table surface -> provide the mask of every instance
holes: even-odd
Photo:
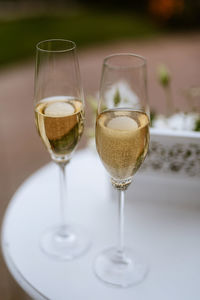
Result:
[[[46,228],[59,223],[59,213],[58,172],[55,165],[51,163],[42,168],[25,181],[12,198],[4,219],[2,230],[2,249],[7,266],[15,279],[29,295],[35,299],[70,300],[89,299],[130,300],[135,299],[139,300],[200,299],[200,186],[198,180],[185,178],[181,179],[174,176],[159,176],[143,173],[137,174],[127,194],[125,209],[125,240],[127,245],[132,247],[146,262],[150,270],[146,280],[139,285],[124,289],[116,288],[102,283],[93,273],[93,263],[96,256],[105,247],[115,245],[117,238],[117,203],[106,173],[96,154],[89,150],[77,151],[67,169],[67,184],[68,188],[67,211],[67,217],[70,222],[81,224],[87,229],[91,236],[92,242],[92,247],[85,255],[72,261],[59,261],[49,258],[40,250],[39,239]]]

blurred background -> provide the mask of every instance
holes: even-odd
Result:
[[[2,220],[6,208],[13,194],[22,182],[32,173],[50,160],[49,156],[37,134],[34,123],[33,102],[34,70],[35,48],[36,43],[42,40],[52,38],[63,38],[75,41],[78,48],[79,60],[86,101],[87,127],[93,127],[93,112],[90,102],[95,103],[100,79],[102,61],[105,56],[118,52],[131,52],[146,56],[148,65],[148,76],[149,100],[152,112],[166,114],[166,94],[162,79],[167,79],[170,84],[170,90],[174,111],[188,111],[199,108],[200,102],[200,0],[142,0],[138,1],[122,0],[99,1],[85,0],[47,0],[40,1],[0,0],[0,138],[1,142],[0,153],[0,188],[1,192],[0,211],[0,220]],[[4,295],[2,299],[29,299],[9,275],[1,255],[0,260],[0,275],[2,279],[0,283],[0,295]],[[87,143],[87,135],[86,132],[79,147],[84,147]]]

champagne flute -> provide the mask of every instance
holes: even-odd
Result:
[[[59,259],[65,259],[70,260],[82,254],[89,247],[89,241],[83,230],[76,225],[67,224],[65,219],[66,193],[66,181],[65,168],[72,156],[83,132],[84,126],[84,99],[80,76],[78,60],[76,52],[76,44],[72,41],[61,39],[52,39],[39,42],[36,46],[35,94],[35,119],[38,132],[52,159],[56,163],[59,168],[60,176],[60,199],[61,221],[60,225],[49,229],[42,237],[41,242],[41,247],[45,253]]]
[[[103,164],[110,176],[113,187],[118,191],[119,197],[119,239],[117,247],[108,248],[99,255],[95,261],[95,271],[97,276],[102,280],[108,283],[122,287],[124,287],[141,282],[144,278],[147,272],[146,266],[136,258],[131,249],[124,247],[124,206],[125,192],[131,183],[134,175],[144,160],[148,150],[149,138],[149,114],[147,102],[146,71],[146,62],[144,58],[137,55],[125,53],[114,54],[105,58],[103,65],[97,116],[96,121],[96,145],[98,153]]]

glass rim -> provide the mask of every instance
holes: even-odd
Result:
[[[61,53],[70,51],[76,49],[76,43],[70,40],[64,39],[46,39],[41,41],[36,44],[36,48],[38,51],[50,53],[50,52],[53,53]],[[70,47],[58,50],[50,50],[39,47],[43,44],[49,43],[50,42],[63,42],[67,43],[66,42],[70,44],[70,42],[72,46]]]
[[[105,66],[111,69],[136,69],[141,67],[145,67],[146,65],[146,58],[140,55],[134,53],[128,52],[126,53],[117,53],[106,56],[103,61],[103,66]],[[118,57],[116,56],[133,57],[139,60],[137,65],[120,65],[122,66],[109,63],[108,62],[111,58]]]

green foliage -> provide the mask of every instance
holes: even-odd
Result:
[[[153,111],[151,111],[150,114],[150,123],[152,127],[152,124],[154,121],[156,117],[156,113]]]
[[[150,37],[159,33],[158,29],[148,20],[143,17],[132,15],[128,15],[124,13],[118,14],[114,14],[89,11],[81,11],[78,13],[69,14],[65,13],[57,15],[49,15],[31,16],[26,18],[10,20],[0,20],[0,38],[1,42],[0,51],[0,65],[4,65],[28,58],[33,56],[35,52],[35,47],[36,43],[42,40],[52,38],[62,38],[74,40],[77,44],[78,47],[120,39]]]
[[[200,131],[200,119],[198,119],[195,124],[195,128],[194,131]]]
[[[165,65],[160,65],[158,68],[158,79],[162,86],[164,87],[168,87],[170,83],[171,80],[169,71]]]
[[[121,101],[121,97],[118,89],[117,89],[114,96],[113,100],[115,107],[118,106],[118,105]]]

